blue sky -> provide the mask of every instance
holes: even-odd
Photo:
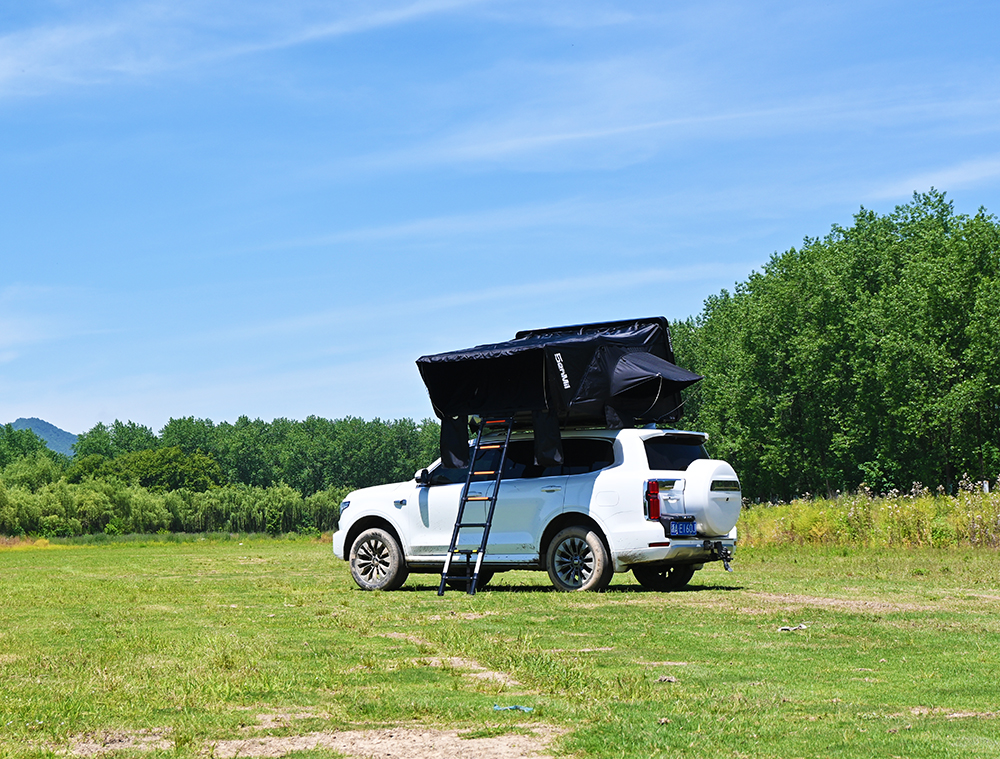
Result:
[[[269,1],[231,0],[39,0],[4,8],[0,29],[0,423],[34,415],[76,433],[118,418],[160,429],[171,417],[262,418],[433,416],[414,362],[417,356],[511,338],[518,329],[650,315],[679,319],[699,313],[705,298],[744,279],[772,255],[850,221],[862,205],[883,213],[933,186],[948,193],[959,212],[1000,211],[1000,5],[984,2],[663,2],[472,0]]]

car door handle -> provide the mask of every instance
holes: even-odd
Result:
[[[402,499],[398,500],[395,500],[394,503],[395,507],[402,507],[406,505],[407,503],[406,499]]]
[[[557,492],[561,490],[561,486],[552,486],[550,487],[543,487],[540,491],[548,493]]]

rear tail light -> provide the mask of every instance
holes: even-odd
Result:
[[[649,520],[659,520],[660,516],[659,482],[655,480],[649,480],[647,484],[645,497],[647,505],[647,512]]]

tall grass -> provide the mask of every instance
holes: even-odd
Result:
[[[857,546],[877,548],[900,547],[949,547],[1000,548],[1000,482],[987,493],[980,484],[964,480],[955,494],[933,493],[916,483],[908,494],[893,492],[878,496],[869,490],[828,498],[804,496],[789,503],[746,504],[738,526],[741,543],[757,547],[782,545]]]

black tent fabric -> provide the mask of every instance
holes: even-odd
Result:
[[[537,463],[551,465],[562,463],[559,429],[571,426],[630,426],[637,423],[674,422],[682,415],[680,391],[702,377],[674,365],[668,322],[662,317],[552,328],[518,332],[513,340],[418,358],[417,365],[430,396],[435,412],[442,421],[442,459],[447,466],[467,466],[467,421],[469,416],[513,416],[517,422],[534,425]]]

